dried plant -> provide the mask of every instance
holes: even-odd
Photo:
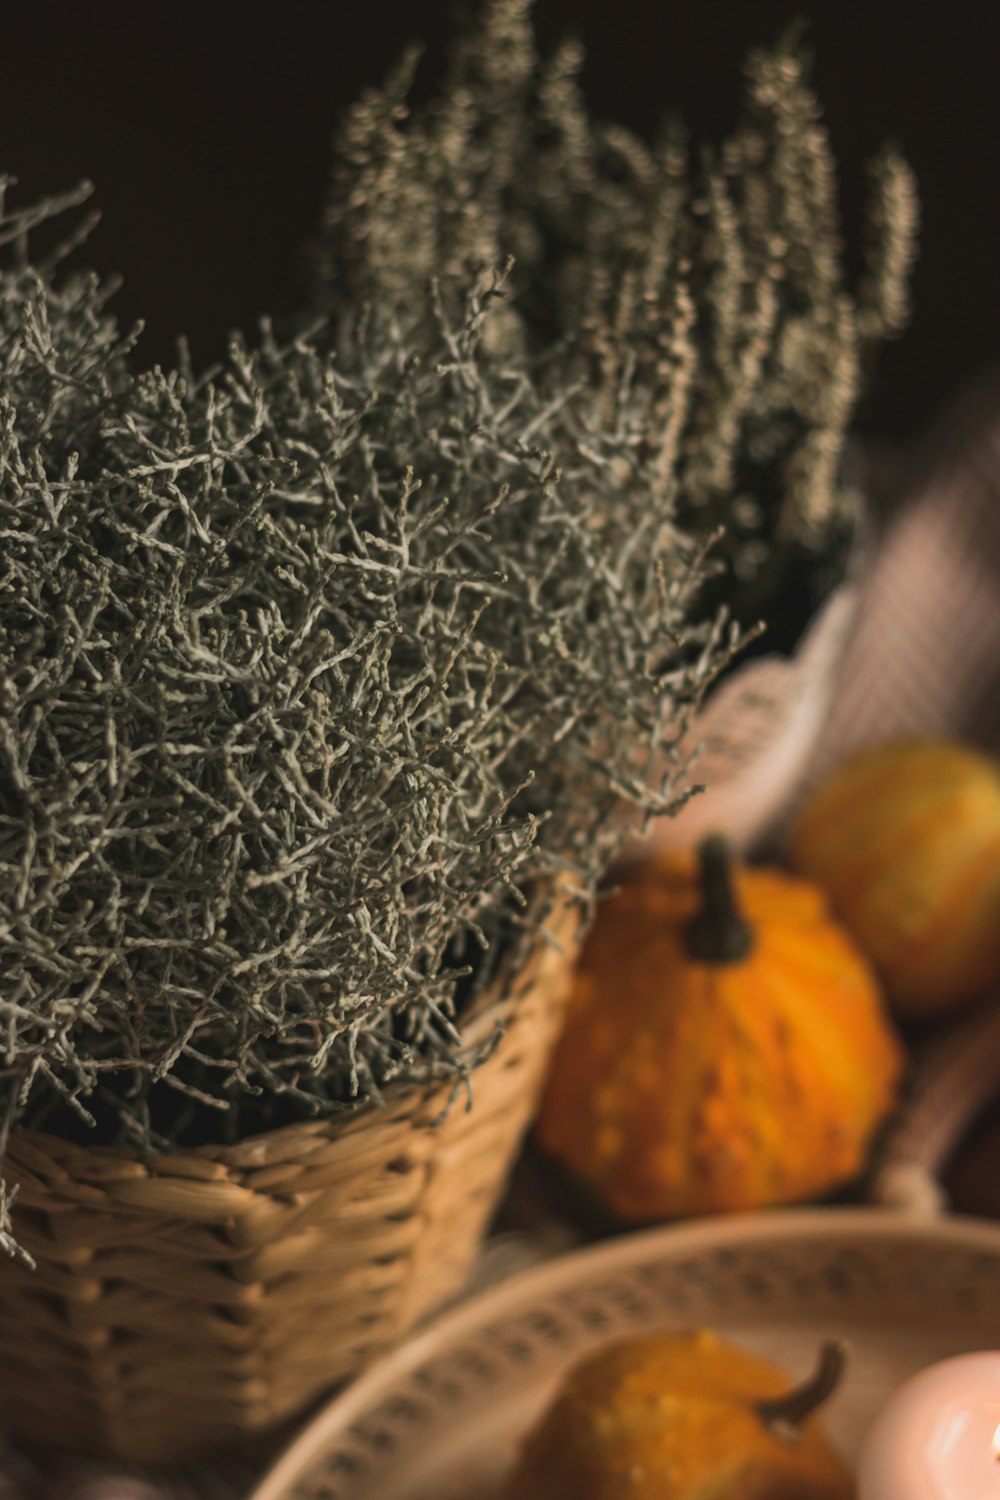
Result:
[[[563,389],[487,335],[506,307],[502,277],[478,278],[462,299],[433,300],[419,340],[393,306],[323,324],[283,346],[265,324],[257,348],[235,339],[223,367],[198,377],[183,356],[175,370],[139,370],[94,278],[30,262],[24,231],[64,202],[0,220],[8,252],[0,273],[0,994],[5,1043],[0,1071],[6,1122],[65,1129],[71,1111],[105,1138],[153,1147],[238,1134],[285,1119],[373,1100],[390,1080],[464,1076],[472,1065],[455,1024],[461,996],[487,982],[501,954],[538,931],[547,882],[565,872],[587,897],[622,828],[612,815],[623,801],[648,814],[673,808],[687,793],[678,744],[700,694],[737,639],[722,617],[696,630],[686,623],[707,571],[701,548],[676,528],[669,504],[646,505],[655,457],[629,419],[637,397],[624,377],[618,417],[591,430]]]
[[[2,1150],[15,1123],[66,1129],[72,1117],[146,1149],[217,1138],[372,1101],[390,1081],[465,1078],[478,1059],[461,1045],[460,1008],[540,926],[553,876],[568,876],[585,902],[623,831],[622,803],[641,818],[675,809],[691,789],[681,746],[702,693],[742,639],[716,603],[742,578],[751,598],[784,539],[813,542],[837,513],[837,467],[864,346],[902,324],[914,209],[908,174],[894,156],[878,166],[869,266],[856,298],[843,284],[828,146],[794,51],[758,55],[750,65],[750,114],[733,139],[690,171],[675,131],[652,147],[591,120],[578,90],[579,50],[568,45],[540,69],[523,0],[494,0],[458,48],[444,97],[404,123],[408,65],[354,111],[345,130],[320,261],[323,308],[314,325],[284,342],[265,324],[254,347],[237,338],[218,370],[142,370],[95,277],[63,270],[63,248],[33,263],[27,234],[84,194],[0,217],[0,961]],[[728,527],[718,562],[705,560],[720,521]],[[10,1250],[9,1202],[0,1199],[0,1238]]]
[[[406,98],[417,54],[410,53],[385,87],[360,101],[342,131],[317,259],[317,300],[327,308],[380,300],[406,309],[413,324],[426,323],[429,281],[458,296],[474,269],[514,256],[515,301],[503,332],[508,345],[543,359],[555,390],[574,388],[577,408],[601,431],[622,418],[647,427],[649,446],[658,449],[659,494],[668,494],[682,526],[708,533],[723,529],[724,593],[748,625],[771,605],[794,569],[824,554],[852,529],[854,505],[843,484],[843,453],[868,351],[904,327],[918,207],[910,171],[896,151],[886,149],[874,164],[865,271],[853,292],[844,267],[834,161],[797,35],[748,59],[745,108],[732,138],[691,155],[679,128],[668,124],[651,146],[623,127],[594,120],[580,88],[582,48],[571,40],[540,62],[531,28],[531,0],[485,0],[476,23],[455,47],[441,96],[408,115]],[[622,413],[621,384],[633,391],[633,406]]]

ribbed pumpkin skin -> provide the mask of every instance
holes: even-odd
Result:
[[[902,1050],[883,1016],[877,986],[851,940],[830,918],[819,890],[777,869],[734,871],[736,897],[757,938],[749,958],[724,966],[690,960],[682,933],[701,902],[696,855],[679,852],[660,856],[636,883],[624,888],[600,907],[574,981],[567,1023],[554,1058],[537,1128],[538,1144],[582,1180],[623,1220],[637,1221],[750,1208],[813,1197],[854,1176],[863,1162],[872,1132],[893,1106]]]
[[[931,1015],[962,1004],[1000,980],[1000,769],[992,759],[949,742],[914,740],[886,744],[853,757],[810,797],[792,828],[788,854],[795,867],[827,889],[832,903],[878,971],[894,1008],[905,1016]]]

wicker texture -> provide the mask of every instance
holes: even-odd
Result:
[[[411,1091],[382,1110],[289,1126],[238,1144],[160,1156],[76,1145],[23,1131],[12,1140],[8,1175],[20,1184],[16,1226],[37,1270],[11,1262],[0,1264],[0,1410],[11,1429],[33,1439],[135,1462],[180,1461],[202,1452],[235,1447],[297,1415],[322,1391],[350,1374],[462,1288],[535,1103],[567,987],[577,916],[566,904],[549,923],[557,942],[541,945],[514,984],[498,986],[469,1022],[469,1042],[485,1040],[502,1017],[508,1021],[504,1041],[474,1076],[472,1109],[446,1085]]]

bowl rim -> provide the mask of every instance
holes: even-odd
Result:
[[[288,1500],[292,1487],[319,1462],[336,1437],[362,1416],[389,1383],[410,1374],[429,1356],[471,1334],[487,1319],[491,1323],[523,1304],[650,1258],[655,1260],[658,1250],[674,1255],[770,1242],[824,1240],[832,1234],[857,1242],[893,1239],[902,1243],[962,1247],[1000,1255],[1000,1222],[963,1215],[917,1215],[882,1206],[767,1210],[708,1217],[632,1232],[573,1250],[517,1274],[446,1311],[373,1362],[366,1371],[324,1404],[279,1455],[246,1500]]]

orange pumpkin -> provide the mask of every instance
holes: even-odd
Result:
[[[575,977],[565,1030],[558,1043],[537,1126],[537,1141],[624,1220],[637,1221],[753,1207],[815,1196],[855,1175],[864,1161],[871,1134],[893,1104],[902,1051],[882,1014],[877,985],[849,937],[828,915],[824,896],[816,888],[779,870],[733,868],[723,841],[710,838],[699,853],[666,853],[600,907]]]
[[[788,851],[793,865],[826,888],[834,906],[881,974],[891,1002],[901,1014],[916,1016],[940,1012],[969,1000],[1000,979],[1000,768],[993,759],[949,742],[914,740],[886,744],[854,755],[807,800],[792,829]]]
[[[705,1500],[710,1496],[734,1500],[851,1500],[855,1488],[843,1461],[828,1444],[813,1412],[836,1384],[843,1358],[837,1345],[825,1346],[814,1377],[789,1392],[789,1379],[777,1368],[703,1330],[629,1339],[598,1350],[573,1369],[528,1441],[507,1492],[510,1500]]]

